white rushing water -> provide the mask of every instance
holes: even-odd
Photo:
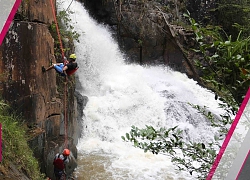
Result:
[[[76,172],[78,179],[108,180],[112,179],[117,180],[141,180],[196,179],[187,173],[175,171],[175,167],[167,156],[161,155],[154,155],[135,148],[130,143],[126,143],[120,138],[127,132],[129,132],[132,125],[143,128],[147,125],[151,125],[156,128],[165,127],[169,128],[177,125],[187,133],[187,139],[196,140],[200,140],[206,142],[213,138],[214,130],[208,126],[204,118],[187,103],[191,103],[209,107],[212,112],[219,113],[218,106],[213,94],[207,90],[198,86],[196,82],[190,79],[185,75],[162,66],[148,67],[144,67],[137,65],[128,65],[124,62],[124,58],[118,47],[117,43],[113,40],[110,31],[104,26],[96,23],[80,3],[74,1],[69,9],[74,12],[71,15],[72,23],[75,29],[80,35],[79,42],[75,42],[77,59],[80,68],[77,72],[82,87],[81,94],[90,98],[84,111],[85,117],[83,120],[83,137],[79,140],[78,147],[79,152],[78,165]],[[72,0],[68,0],[60,5],[60,9],[67,8]]]

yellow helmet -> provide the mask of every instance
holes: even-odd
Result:
[[[76,55],[75,54],[71,54],[69,58],[72,59],[76,60],[74,59],[76,59]]]

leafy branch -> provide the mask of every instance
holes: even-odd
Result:
[[[182,131],[176,127],[167,129],[161,127],[158,131],[151,126],[146,126],[146,128],[140,130],[138,127],[132,126],[131,131],[124,136],[120,137],[127,142],[132,142],[135,147],[142,149],[146,152],[148,151],[154,154],[163,154],[171,157],[172,162],[177,166],[178,170],[184,171],[182,170],[188,171],[192,176],[195,171],[196,175],[199,179],[206,177],[208,171],[216,155],[216,151],[214,147],[213,143],[209,143],[207,148],[204,143],[200,143],[184,142],[183,139]],[[197,163],[199,164],[197,167]]]
[[[250,64],[249,58],[250,60],[249,51],[250,37],[246,38],[241,37],[241,31],[235,41],[229,36],[220,27],[208,26],[204,28],[199,25],[193,18],[191,18],[189,13],[183,15],[188,18],[195,36],[195,40],[197,43],[197,48],[192,50],[202,56],[202,60],[196,60],[196,66],[201,70],[202,74],[202,78],[206,85],[215,91],[220,96],[220,100],[226,103],[230,106],[232,111],[236,112],[243,99],[245,94],[247,91],[250,84],[250,74],[249,70]]]
[[[70,50],[69,46],[70,47],[73,46],[73,40],[79,41],[78,37],[79,39],[80,34],[77,33],[72,25],[71,20],[68,16],[74,12],[70,11],[63,10],[58,13],[56,18],[57,18],[61,38],[63,42],[65,49],[62,50],[65,52]],[[51,34],[54,39],[54,48],[56,59],[63,59],[58,57],[62,56],[61,55],[59,38],[57,33],[56,24],[54,23],[52,23],[49,28]],[[72,45],[69,45],[70,44]]]

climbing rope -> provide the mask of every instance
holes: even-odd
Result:
[[[68,7],[67,7],[66,11],[68,11],[68,10],[71,5],[73,1],[74,0],[72,0]]]
[[[67,123],[67,88],[68,90],[67,85],[67,76],[65,76],[64,87],[64,132],[65,136],[64,147],[67,148],[68,144],[68,140]],[[54,19],[56,25],[57,35],[58,33],[58,38],[60,43],[60,47],[62,55],[62,58],[64,62],[65,65],[66,61],[64,58],[65,57],[64,54],[63,45],[61,39],[60,33],[57,20],[55,10],[53,3],[53,0],[50,0]]]
[[[68,140],[67,133],[68,135],[67,128],[67,96],[68,92],[67,83],[67,76],[65,76],[64,92],[64,130],[65,136],[64,147],[67,148],[69,147],[67,147],[68,145]]]
[[[51,4],[51,6],[52,10],[55,23],[58,36],[59,41],[60,43],[60,47],[62,55],[62,59],[64,60],[64,52],[61,38],[59,29],[57,20],[56,15],[55,9],[53,3],[53,2],[54,1],[50,0]]]

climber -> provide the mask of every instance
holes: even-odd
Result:
[[[76,62],[75,63],[76,59],[76,55],[75,54],[71,54],[69,58],[69,60],[68,62],[65,58],[65,63],[55,63],[53,64],[49,67],[46,69],[43,65],[42,67],[42,71],[45,72],[50,70],[54,68],[59,74],[63,76],[68,75],[72,75],[78,68],[78,66]]]
[[[57,153],[56,155],[53,162],[54,168],[54,172],[56,179],[57,180],[59,180],[63,177],[61,176],[66,176],[65,169],[66,162],[67,163],[69,163],[69,159],[68,157],[70,154],[70,150],[68,149],[64,149],[62,153],[63,154]]]

